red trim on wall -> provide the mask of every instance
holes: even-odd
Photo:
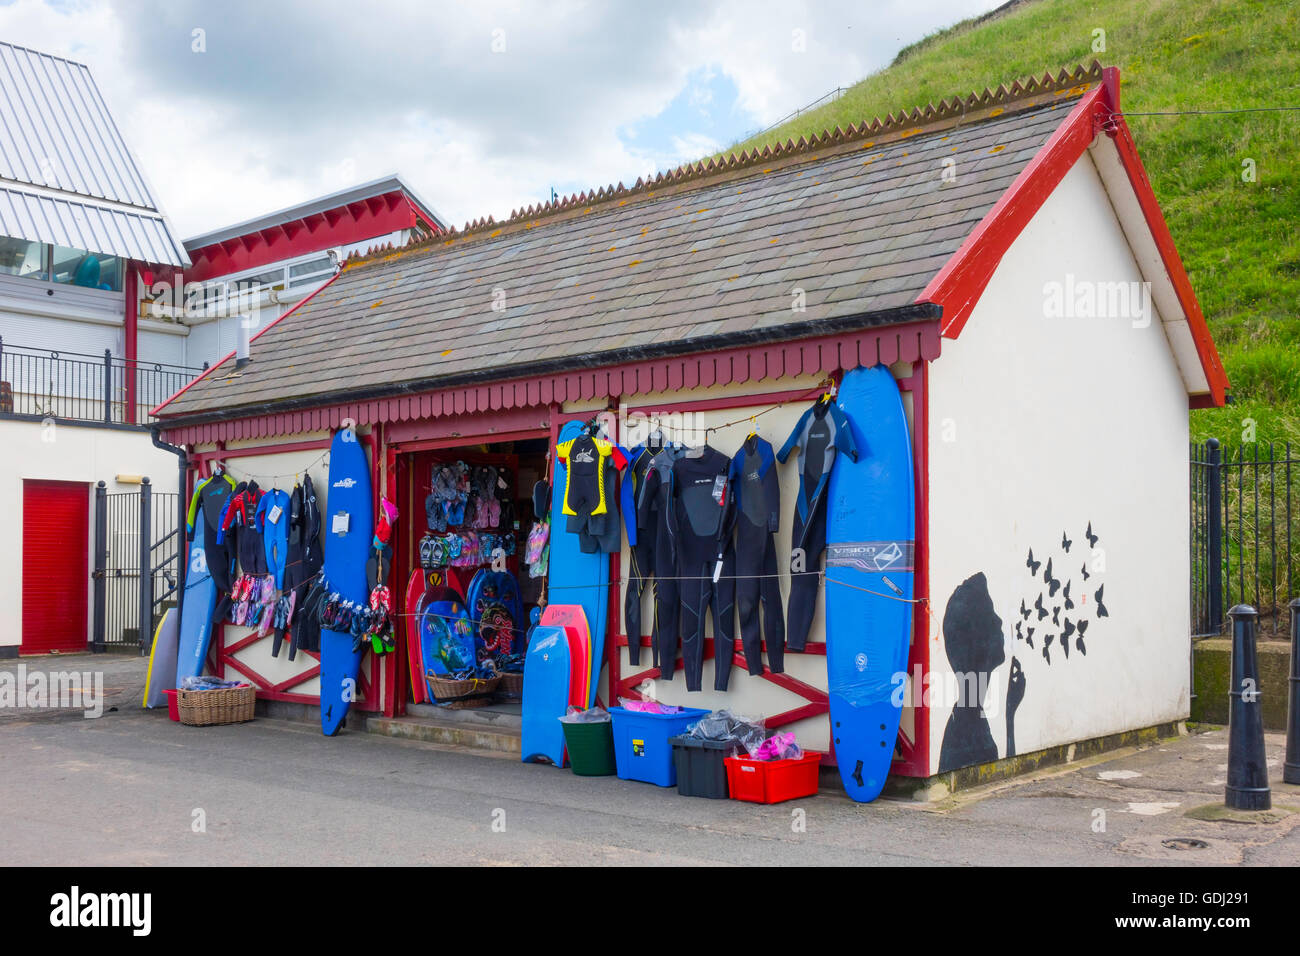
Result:
[[[1005,253],[1093,139],[1095,113],[1102,107],[1103,85],[1098,85],[1084,95],[1007,190],[965,240],[956,252],[930,281],[915,301],[938,303],[943,307],[943,336],[957,338]]]
[[[231,351],[218,362],[211,366],[193,379],[171,396],[150,411],[151,416],[157,417],[162,409],[175,399],[189,390],[193,385],[211,375],[226,362],[235,357],[235,352]],[[310,301],[321,291],[335,281],[341,273],[341,270],[315,290],[306,296],[281,316],[269,323],[250,338],[250,344],[260,338],[263,334]]]
[[[138,294],[138,280],[135,261],[125,261],[124,266],[124,367],[123,371],[125,391],[124,400],[124,421],[133,424],[137,421],[136,396],[138,347],[138,326],[139,304],[137,300]]]
[[[1188,323],[1210,390],[1208,407],[1219,407],[1225,404],[1228,379],[1209,328],[1180,257],[1128,127],[1122,116],[1115,116],[1111,135],[1178,300]]]
[[[1111,136],[1188,324],[1210,389],[1212,406],[1223,406],[1228,382],[1222,362],[1129,130],[1119,110],[1119,69],[1112,67],[1104,70],[1102,82],[1084,95],[1008,189],[914,301],[940,304],[943,309],[943,336],[957,338],[1007,250],[1099,133]]]
[[[192,266],[185,275],[185,281],[202,281],[341,246],[349,245],[414,227],[417,220],[423,221],[434,234],[441,231],[432,215],[418,207],[404,191],[394,190],[361,202],[355,202],[221,242],[189,250]]]
[[[591,402],[683,388],[683,382],[697,380],[706,364],[714,385],[740,384],[831,372],[841,369],[938,358],[940,350],[939,322],[930,320],[803,340],[788,341],[687,356],[645,361],[544,377],[446,389],[408,397],[367,400],[301,411],[268,414],[178,427],[163,425],[164,437],[176,444],[193,444],[290,434],[336,426],[346,417],[362,425],[383,421],[395,425],[394,435],[401,434],[398,423],[515,409],[536,424],[536,407],[567,402]],[[437,429],[437,425],[423,422],[420,428]]]

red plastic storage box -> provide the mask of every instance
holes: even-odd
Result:
[[[745,756],[729,756],[724,759],[731,799],[770,804],[818,794],[819,787],[819,766],[823,753],[815,751],[805,751],[801,758],[770,761],[758,761]]]

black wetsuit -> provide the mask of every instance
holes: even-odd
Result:
[[[655,664],[665,679],[671,679],[675,665],[679,618],[679,590],[667,520],[672,465],[687,450],[681,445],[669,445],[655,455],[648,464],[637,501],[638,542],[644,537],[651,548],[649,567],[654,576],[653,599],[654,615],[652,638]]]
[[[291,517],[288,565],[285,572],[287,589],[291,575],[296,593],[294,614],[291,624],[291,637],[289,660],[293,659],[297,650],[319,651],[320,642],[320,625],[318,616],[308,612],[306,599],[312,585],[323,565],[323,551],[320,538],[321,516],[311,477],[304,476],[303,484],[294,490],[291,506]]]
[[[837,452],[841,451],[856,462],[857,451],[847,417],[834,403],[819,401],[806,411],[777,455],[778,461],[785,462],[795,446],[799,448],[798,462],[800,479],[793,525],[792,549],[804,552],[804,571],[794,571],[792,551],[791,583],[786,634],[788,650],[803,651],[816,606],[819,578],[818,566],[826,543],[826,504],[829,480]]]
[[[715,656],[715,690],[726,691],[734,652],[735,586],[735,556],[731,541],[735,518],[734,498],[727,480],[731,462],[727,456],[706,446],[698,457],[682,456],[673,463],[669,498],[668,523],[680,588],[680,627],[683,662],[688,692],[701,690],[706,610],[712,609]],[[675,653],[666,657],[661,646],[661,663],[672,659]]]
[[[774,535],[780,525],[780,491],[772,445],[756,435],[750,435],[732,460],[730,477],[736,504],[736,597],[741,637],[749,675],[763,674],[762,643],[765,634],[771,673],[782,673],[784,669],[785,626],[783,605],[779,586]],[[760,631],[760,605],[762,619]]]
[[[624,629],[628,639],[628,657],[630,665],[639,665],[641,642],[641,613],[644,593],[654,572],[654,532],[639,533],[636,503],[643,487],[653,454],[650,448],[640,445],[632,450],[629,462],[625,469],[621,488],[620,503],[627,532],[630,558],[624,608]],[[657,665],[657,648],[652,641],[652,657]]]

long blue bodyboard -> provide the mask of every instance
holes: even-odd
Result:
[[[532,632],[525,658],[522,700],[521,756],[523,762],[530,762],[542,757],[557,767],[564,767],[565,747],[562,722],[558,719],[567,712],[571,672],[569,643],[563,627],[539,624]]]
[[[851,422],[859,461],[838,455],[830,480],[826,562],[826,650],[831,731],[837,763],[846,791],[855,801],[868,802],[879,796],[891,766],[901,717],[900,676],[906,673],[912,623],[915,511],[911,441],[898,385],[885,365],[847,372],[839,391],[838,404]]]
[[[335,434],[330,450],[323,571],[329,588],[359,606],[368,600],[365,565],[372,545],[373,525],[373,506],[370,473],[364,449],[356,433],[344,428]],[[337,734],[357,693],[357,678],[365,647],[353,651],[354,640],[351,634],[322,628],[320,650],[320,703],[322,732],[329,737]]]
[[[204,516],[200,508],[196,521],[193,537],[189,547],[188,562],[177,643],[175,687],[180,688],[185,677],[197,677],[203,672],[212,632],[212,618],[218,591],[207,566],[205,550],[205,536],[207,532]]]

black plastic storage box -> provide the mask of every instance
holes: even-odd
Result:
[[[697,738],[687,735],[680,735],[669,739],[673,749],[679,795],[718,799],[729,798],[728,782],[724,758],[740,753],[744,748],[735,740],[721,741]]]

